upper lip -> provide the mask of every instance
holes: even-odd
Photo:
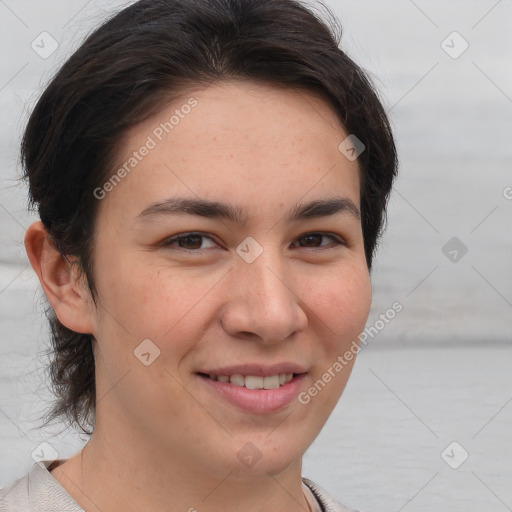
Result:
[[[228,366],[212,369],[199,370],[197,373],[203,373],[212,376],[225,375],[230,376],[236,374],[256,376],[262,376],[260,377],[291,373],[297,373],[295,374],[305,373],[306,369],[302,366],[298,364],[290,362],[286,362],[270,365],[266,365],[253,363]]]

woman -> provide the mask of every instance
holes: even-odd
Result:
[[[321,430],[341,396],[354,362],[358,336],[365,326],[371,303],[370,271],[397,165],[396,151],[386,114],[364,72],[340,50],[333,29],[300,2],[289,0],[156,0],[135,2],[99,27],[63,65],[36,105],[23,136],[21,152],[31,200],[41,220],[29,226],[25,239],[27,254],[49,302],[54,357],[50,371],[58,398],[47,421],[62,417],[92,436],[83,449],[70,459],[42,460],[27,475],[0,491],[0,510],[136,511],[347,511],[319,486],[301,475],[301,458]]]

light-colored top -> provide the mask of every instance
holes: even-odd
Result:
[[[66,460],[46,460],[34,463],[29,473],[0,490],[0,512],[85,512],[82,508],[78,505],[61,485],[51,474],[48,468],[55,463],[61,463]],[[313,512],[358,512],[355,510],[346,508],[335,500],[325,491],[309,479],[303,477],[303,491]]]

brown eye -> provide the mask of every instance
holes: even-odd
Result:
[[[321,233],[309,233],[297,239],[305,244],[300,247],[311,248],[322,247],[327,246],[332,244],[322,244],[322,238],[329,238],[334,241],[335,245],[345,245],[339,238],[332,235],[325,234]]]
[[[203,244],[203,239],[209,240],[215,244],[211,238],[205,235],[196,233],[187,233],[182,235],[172,237],[168,239],[161,244],[163,247],[172,249],[174,248],[186,250],[193,252],[196,252],[206,247],[201,247]]]

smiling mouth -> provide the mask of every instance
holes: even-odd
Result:
[[[291,381],[296,377],[303,374],[295,373],[285,373],[268,376],[260,376],[236,374],[230,375],[210,375],[205,373],[199,372],[198,375],[206,379],[225,383],[229,383],[239,387],[244,387],[248,389],[258,390],[275,389],[283,386]]]

